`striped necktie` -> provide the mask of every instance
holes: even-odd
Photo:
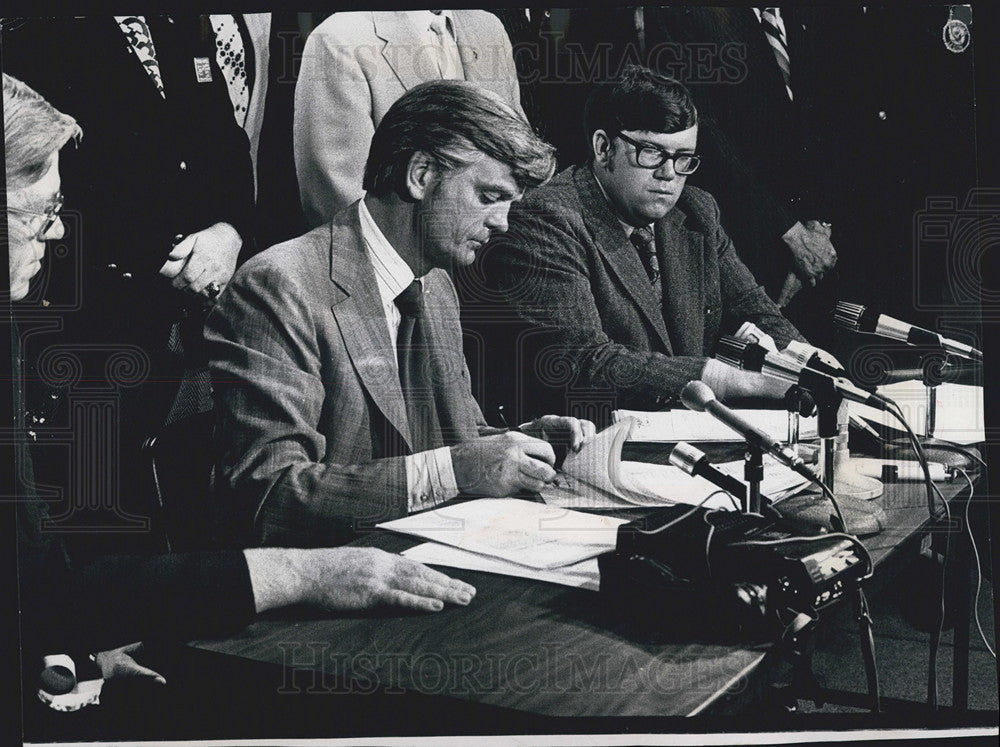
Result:
[[[225,80],[233,108],[236,121],[242,127],[245,123],[248,110],[250,94],[246,64],[246,55],[242,36],[234,16],[230,14],[219,14],[209,15],[216,39],[216,59]]]
[[[161,97],[165,98],[165,92],[154,45],[148,26],[143,16],[116,16],[116,20],[129,43],[130,47],[156,87]]]
[[[794,100],[791,86],[790,63],[786,40],[778,21],[778,15],[779,9],[775,7],[760,8],[760,20],[767,39],[771,47],[782,76],[789,99]]]
[[[650,285],[659,307],[662,307],[662,293],[661,276],[658,259],[656,252],[655,237],[652,231],[645,227],[638,227],[633,229],[629,236],[630,241],[635,247],[649,279]]]

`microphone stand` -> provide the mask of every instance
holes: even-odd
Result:
[[[743,507],[743,513],[761,514],[762,510],[762,500],[760,487],[764,476],[763,461],[763,452],[760,446],[748,442],[744,463],[744,477],[748,487]]]
[[[931,352],[921,356],[921,378],[925,391],[924,436],[919,437],[926,454],[929,449],[934,453],[927,457],[936,462],[941,462],[951,467],[967,468],[973,464],[973,460],[967,456],[953,443],[945,439],[939,439],[932,435],[936,427],[937,393],[939,386],[944,382],[943,367],[948,364],[947,356],[941,364],[939,354]],[[906,438],[890,441],[893,452],[898,451],[909,456],[910,443]]]
[[[847,405],[841,393],[837,391],[832,378],[810,369],[802,369],[799,386],[809,392],[813,398],[817,409],[817,429],[821,444],[820,465],[824,483],[835,495],[862,500],[878,497],[885,490],[881,481],[860,474],[852,465],[848,448],[849,417]]]

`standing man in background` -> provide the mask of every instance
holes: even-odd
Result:
[[[319,226],[362,195],[361,181],[373,132],[388,109],[405,91],[422,82],[441,78],[472,81],[500,95],[523,117],[519,90],[510,41],[498,18],[484,10],[337,12],[320,24],[307,39],[295,92],[294,152],[300,192],[309,227]]]

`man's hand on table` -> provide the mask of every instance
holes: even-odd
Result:
[[[382,606],[394,606],[424,611],[440,611],[446,603],[468,605],[477,591],[472,586],[403,556],[372,548],[339,547],[316,549],[256,548],[245,550],[257,612],[295,604],[307,604],[330,611],[364,610]]]
[[[556,455],[552,444],[578,451],[584,440],[597,432],[592,422],[571,417],[547,415],[522,425],[518,430],[487,436],[451,446],[452,462],[457,486],[463,494],[493,497],[504,497],[524,491],[538,492],[556,478]]]

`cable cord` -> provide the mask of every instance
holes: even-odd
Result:
[[[978,613],[978,606],[982,583],[982,570],[980,557],[971,528],[969,514],[974,492],[974,484],[966,471],[960,468],[956,468],[968,482],[970,493],[965,509],[965,524],[976,563],[977,579],[976,589],[973,607],[974,617],[978,631],[983,642],[990,654],[996,659],[996,652],[990,645],[984,633]]]

